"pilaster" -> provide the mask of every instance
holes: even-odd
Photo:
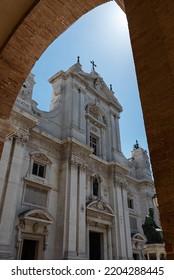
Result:
[[[118,217],[118,223],[119,241],[120,239],[119,246],[119,259],[127,259],[127,255],[128,253],[127,248],[127,244],[125,241],[127,236],[126,231],[125,224],[126,226],[125,219],[124,202],[124,198],[123,187],[126,183],[125,180],[116,176],[115,181],[115,191]],[[130,239],[130,236],[129,237]]]
[[[0,239],[2,243],[7,245],[10,251],[12,246],[11,241],[11,237],[12,239],[11,233],[13,233],[13,228],[16,221],[16,212],[18,209],[21,202],[23,188],[21,178],[22,180],[22,170],[26,145],[28,138],[28,134],[24,131],[18,131],[15,136],[11,138],[11,144],[9,156],[3,184],[2,196],[1,211],[1,228],[4,231],[0,231]],[[5,218],[8,217],[8,219]]]
[[[70,161],[69,186],[68,195],[67,205],[67,209],[66,228],[67,232],[65,233],[66,235],[65,251],[64,255],[64,259],[76,259],[77,257],[77,248],[76,244],[77,238],[77,232],[76,228],[77,224],[77,193],[78,173],[78,166],[75,161],[72,158]]]

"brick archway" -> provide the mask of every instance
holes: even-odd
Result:
[[[83,1],[75,1],[69,0],[65,1],[53,0],[44,0],[40,1],[33,1],[32,10],[30,6],[22,17],[21,22],[11,37],[2,51],[0,57],[0,71],[1,75],[0,88],[1,99],[0,112],[0,118],[7,119],[10,115],[11,109],[22,84],[35,63],[40,57],[47,47],[62,33],[73,23],[90,10],[109,1],[105,0]]]
[[[174,5],[173,0],[150,0],[142,1],[118,0],[116,1],[122,8],[124,3],[128,20],[131,40],[135,63],[146,130],[155,181],[160,207],[160,215],[164,233],[168,258],[174,259],[174,211],[173,207],[174,195],[173,187],[174,183],[174,150],[173,146],[174,140],[174,119],[173,100],[174,78],[174,58],[173,54],[174,44],[174,33],[173,35],[174,23],[173,17],[174,11]],[[50,44],[57,37],[82,15],[101,4],[109,2],[105,0],[84,1],[84,5],[80,0],[76,1],[72,0],[63,1],[59,0],[27,0],[28,6],[21,15],[20,19],[17,25],[13,22],[14,27],[5,43],[0,56],[0,129],[0,154],[1,152],[3,138],[5,134],[4,130],[8,128],[6,124],[1,126],[4,121],[9,118],[12,107],[20,87],[36,61]],[[30,7],[29,1],[33,5]]]

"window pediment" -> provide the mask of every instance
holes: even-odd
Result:
[[[33,152],[30,154],[33,159],[33,160],[44,163],[45,164],[51,164],[52,163],[48,156],[43,153],[39,152]]]
[[[87,207],[87,210],[90,210],[102,212],[108,215],[114,216],[115,214],[113,210],[108,204],[103,202],[103,201],[99,199],[89,203]]]
[[[97,125],[101,126],[106,125],[106,118],[104,114],[100,108],[95,104],[88,104],[86,108],[87,115],[92,123],[94,123],[94,121]]]
[[[21,213],[20,215],[19,213],[19,218],[23,218],[25,220],[30,220],[34,222],[41,222],[47,224],[52,224],[54,221],[54,219],[51,214],[50,214],[46,211],[39,209],[34,209],[32,210],[26,211]]]

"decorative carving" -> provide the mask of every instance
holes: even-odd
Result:
[[[43,234],[45,235],[44,239],[43,250],[45,251],[47,247],[48,243],[48,233],[49,233],[46,225],[43,230]]]
[[[93,174],[89,174],[90,178],[94,179],[95,177],[97,179],[100,184],[103,180],[102,176],[101,175],[96,173],[91,173]]]
[[[100,105],[100,99],[98,98],[96,98],[95,101],[96,106],[99,107]]]
[[[59,84],[56,89],[54,93],[55,96],[60,96],[58,95],[62,94],[63,90],[63,85]]]
[[[82,170],[86,170],[88,165],[86,164],[84,160],[73,155],[72,155],[70,159],[70,164],[74,166],[74,167],[78,167],[79,166]]]
[[[108,214],[113,216],[115,215],[113,210],[112,209],[107,203],[103,202],[103,199],[99,199],[97,200],[96,200],[92,202],[89,203],[87,207],[88,210],[96,210],[101,213],[99,214],[104,213],[105,215]]]
[[[83,87],[82,84],[77,82],[77,80],[74,80],[73,83],[73,88],[84,94],[85,92],[86,87]]]
[[[85,205],[81,204],[80,209],[83,214],[84,211],[84,206]]]
[[[29,133],[25,131],[19,130],[18,130],[15,135],[16,139],[17,139],[16,142],[19,143],[23,144],[23,145],[27,143],[29,139]]]
[[[39,224],[37,223],[36,222],[33,226],[33,232],[36,233],[37,232],[39,228]]]
[[[126,180],[126,179],[116,176],[115,179],[115,183],[116,181],[117,186],[122,187],[125,189],[129,188],[128,187],[128,184]]]
[[[22,231],[25,227],[25,222],[22,220],[20,220],[20,223],[17,227],[16,225],[17,235],[16,248],[20,248],[19,247],[22,241]]]
[[[134,196],[133,192],[129,190],[127,194],[127,195],[129,198],[133,198]]]
[[[103,79],[101,78],[96,78],[95,83],[94,81],[94,86],[97,91],[100,91],[102,89],[103,85]]]
[[[98,133],[99,132],[97,128],[95,126],[91,125],[90,128],[90,130],[96,132],[94,133]]]
[[[51,163],[50,159],[44,154],[39,152],[37,152],[30,155],[34,158],[33,159],[44,162],[44,163],[49,164]]]

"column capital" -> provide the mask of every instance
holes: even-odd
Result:
[[[115,181],[117,185],[117,186],[122,187],[123,187],[123,189],[127,190],[128,188],[128,184],[126,180],[127,179],[122,178],[118,176],[115,177]]]
[[[11,120],[5,120],[0,118],[0,140],[1,142],[5,142],[8,138],[15,134],[18,129],[18,127],[14,125],[9,121]]]

